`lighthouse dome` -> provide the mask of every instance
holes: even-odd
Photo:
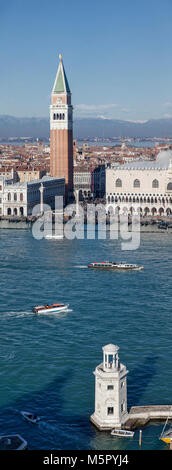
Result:
[[[117,345],[109,344],[107,345],[106,345],[102,347],[103,351],[103,352],[108,353],[116,353],[119,349],[119,347]]]

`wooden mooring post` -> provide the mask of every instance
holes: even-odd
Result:
[[[142,440],[142,430],[140,430],[139,433],[139,445],[141,448]]]

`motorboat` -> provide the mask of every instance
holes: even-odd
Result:
[[[132,431],[125,430],[121,429],[114,429],[111,431],[111,435],[119,437],[127,437],[132,438],[134,436],[134,432]]]
[[[56,240],[63,239],[64,238],[63,234],[56,235],[46,234],[45,237],[45,239],[52,240]]]
[[[33,308],[33,312],[39,314],[44,314],[55,313],[67,310],[69,306],[69,304],[55,303],[53,304],[39,305]]]
[[[3,450],[26,450],[28,447],[27,441],[20,435],[18,434],[9,434],[7,435],[0,435],[0,451]]]
[[[29,413],[31,412],[22,411],[21,413],[24,418],[25,419],[30,422],[34,424],[36,424],[40,421],[40,417],[39,417],[35,414]]]
[[[106,269],[124,270],[142,270],[143,268],[143,266],[140,266],[136,264],[123,263],[119,263],[113,262],[105,261],[103,262],[94,262],[89,264],[88,267],[89,268]]]

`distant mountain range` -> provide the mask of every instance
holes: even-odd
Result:
[[[146,137],[150,138],[157,137],[172,137],[172,118],[164,119],[156,119],[143,122],[124,121],[120,120],[100,118],[74,118],[74,137],[79,138],[97,137],[101,138],[124,137]],[[49,118],[19,118],[7,115],[0,115],[0,138],[19,137],[30,137],[49,138]]]

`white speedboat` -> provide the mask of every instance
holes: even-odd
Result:
[[[24,418],[28,421],[34,424],[36,424],[40,421],[40,417],[39,417],[35,414],[29,413],[31,412],[22,411],[21,413]]]
[[[55,313],[67,310],[69,306],[69,304],[56,303],[54,304],[39,305],[33,308],[33,312],[39,314],[44,314]]]
[[[136,264],[123,263],[119,263],[113,262],[105,261],[103,262],[94,262],[89,264],[88,266],[89,268],[106,269],[123,270],[142,270],[143,268],[143,266],[140,266]]]
[[[121,429],[114,429],[111,431],[111,435],[119,437],[127,437],[132,438],[134,436],[134,432],[132,431],[125,430]]]
[[[47,234],[46,236],[45,234],[45,239],[52,240],[56,240],[63,239],[64,238],[63,234],[61,235],[62,234],[57,235],[53,235]]]

